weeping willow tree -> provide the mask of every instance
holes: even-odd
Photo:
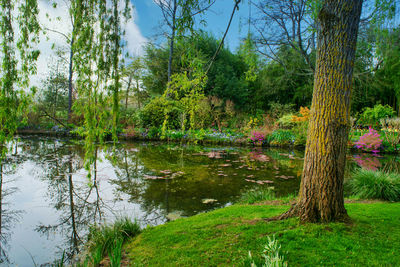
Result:
[[[90,177],[91,167],[96,160],[95,153],[95,147],[96,143],[103,143],[104,139],[111,129],[114,142],[117,142],[117,126],[119,118],[119,100],[120,80],[119,67],[124,44],[123,39],[124,32],[122,18],[127,22],[130,18],[130,5],[129,0],[120,1],[118,0],[106,0],[102,1],[90,0],[73,0],[71,6],[71,11],[74,21],[73,34],[75,38],[72,48],[75,52],[73,59],[72,57],[74,69],[77,74],[75,87],[78,94],[77,100],[74,104],[74,109],[76,113],[84,117],[84,125],[78,131],[81,135],[85,137],[85,147],[86,151],[85,162],[85,166],[88,171]],[[110,124],[110,117],[113,117]],[[112,106],[111,110],[107,107]]]
[[[38,36],[40,28],[37,19],[38,10],[36,0],[19,0],[21,1],[0,0],[0,39],[1,43],[0,66],[0,263],[7,262],[7,257],[3,248],[3,244],[6,239],[4,229],[7,223],[3,218],[4,214],[3,199],[5,195],[3,192],[3,163],[8,151],[8,143],[13,140],[18,127],[25,113],[29,100],[29,75],[36,73],[36,68],[35,61],[40,53],[33,47],[38,41]],[[16,25],[19,28],[17,37],[14,31]]]
[[[37,72],[35,63],[39,55],[39,51],[35,47],[39,40],[39,35],[40,27],[37,20],[38,9],[36,0],[17,0],[13,1],[7,0],[1,0],[0,5],[0,39],[1,43],[0,70],[0,145],[1,151],[0,164],[6,155],[7,151],[6,143],[12,141],[15,135],[17,128],[21,123],[21,118],[24,118],[29,100],[29,76]],[[18,35],[15,34],[15,26],[18,30]]]

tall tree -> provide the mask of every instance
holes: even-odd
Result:
[[[286,67],[285,62],[282,61],[278,54],[279,50],[282,45],[289,46],[303,57],[307,64],[307,69],[312,76],[315,67],[313,57],[315,49],[315,32],[316,28],[315,21],[312,14],[313,5],[314,1],[301,0],[297,1],[289,0],[262,0],[254,4],[258,12],[256,16],[252,21],[256,34],[254,35],[255,43],[258,47],[259,52],[268,58]]]
[[[169,29],[168,39],[169,45],[168,74],[167,72],[168,82],[171,80],[172,70],[172,63],[174,51],[174,47],[176,35],[180,35],[188,31],[193,30],[194,22],[194,17],[199,14],[200,14],[212,6],[215,2],[215,0],[153,0],[160,8],[163,15],[164,21]]]
[[[358,30],[363,0],[325,0],[320,3],[318,15],[319,30],[318,35],[318,45],[316,69],[314,79],[314,89],[307,140],[303,173],[298,202],[286,213],[279,217],[283,218],[294,216],[299,216],[302,222],[326,222],[346,219],[348,215],[344,205],[343,184],[349,126],[351,89]]]

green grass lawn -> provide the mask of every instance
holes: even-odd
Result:
[[[400,266],[400,203],[353,203],[345,205],[353,222],[352,224],[335,223],[325,224],[300,224],[297,218],[282,221],[266,222],[259,219],[277,215],[288,209],[288,206],[244,205],[236,205],[187,218],[181,219],[162,225],[146,229],[123,247],[131,265],[136,266],[240,266],[250,250],[254,258],[261,258],[261,253],[269,235],[274,235],[281,245],[281,250],[289,266],[325,266],[329,265],[342,266]]]

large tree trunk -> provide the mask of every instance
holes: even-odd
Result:
[[[325,222],[343,220],[348,217],[344,204],[343,188],[344,174],[349,126],[351,89],[358,29],[362,5],[362,0],[325,0],[318,16],[319,24],[317,61],[314,79],[314,90],[308,132],[303,173],[298,203],[290,210],[288,214],[299,216],[302,222]]]

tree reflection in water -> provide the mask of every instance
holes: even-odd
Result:
[[[36,231],[48,236],[55,232],[60,233],[64,238],[64,244],[60,244],[60,253],[65,253],[67,260],[71,260],[77,255],[82,244],[84,235],[88,232],[88,225],[97,224],[103,219],[103,208],[104,204],[99,194],[97,175],[97,147],[95,152],[96,157],[93,169],[93,177],[85,183],[74,183],[74,176],[82,180],[76,172],[82,169],[83,165],[83,154],[79,147],[63,144],[58,146],[54,143],[54,150],[49,154],[54,153],[54,160],[50,161],[42,162],[43,166],[47,171],[42,179],[47,180],[49,184],[48,191],[53,205],[56,210],[61,212],[57,223],[50,225],[41,224],[36,227]]]
[[[12,230],[13,226],[17,224],[20,219],[22,214],[22,210],[13,210],[10,204],[6,199],[19,190],[17,188],[12,186],[13,180],[4,180],[5,176],[15,173],[17,164],[21,163],[22,159],[18,156],[17,149],[16,145],[14,154],[7,157],[2,160],[0,158],[0,264],[10,263],[9,256],[8,258],[9,241],[12,234]]]

